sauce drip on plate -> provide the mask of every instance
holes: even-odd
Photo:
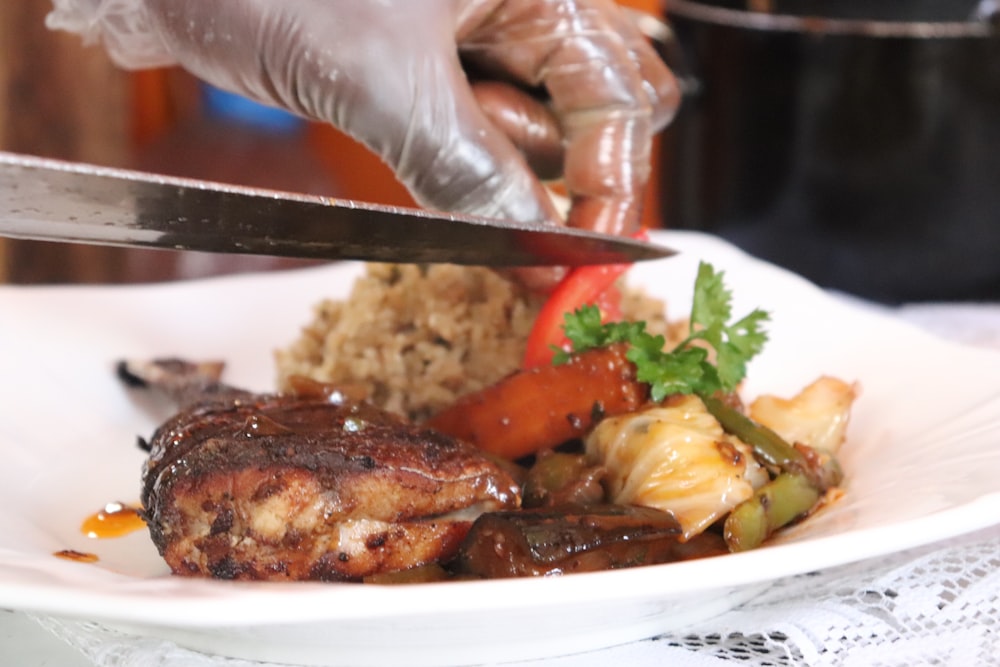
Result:
[[[59,558],[78,562],[89,563],[93,563],[99,560],[98,556],[95,554],[83,552],[68,549],[55,552],[54,555]]]
[[[90,538],[99,539],[115,538],[123,536],[144,528],[145,524],[137,509],[123,503],[111,502],[99,511],[86,518],[81,525],[81,531]]]

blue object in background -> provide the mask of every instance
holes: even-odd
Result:
[[[262,130],[280,134],[293,133],[302,129],[306,123],[305,119],[284,110],[259,103],[241,95],[222,90],[203,83],[201,89],[206,111],[209,115],[224,120],[233,121]]]

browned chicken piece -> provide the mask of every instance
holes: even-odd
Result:
[[[149,442],[149,457],[142,474],[143,513],[156,546],[175,574],[230,579],[275,580],[351,580],[447,560],[453,557],[473,522],[483,512],[514,508],[520,504],[520,489],[511,476],[470,445],[407,422],[364,403],[355,403],[316,384],[304,383],[294,395],[249,394],[218,383],[217,368],[171,361],[145,364],[121,364],[119,376],[134,385],[154,384],[182,402],[182,410],[158,428]]]

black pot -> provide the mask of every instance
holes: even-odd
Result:
[[[687,84],[685,99],[663,142],[663,218],[668,227],[706,230],[720,235],[758,256],[791,269],[822,285],[886,302],[977,299],[1000,300],[1000,38],[989,21],[971,17],[982,3],[939,0],[920,2],[861,0],[771,0],[774,12],[746,11],[746,2],[672,0],[666,10],[676,41],[666,55]]]

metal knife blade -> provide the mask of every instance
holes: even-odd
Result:
[[[448,263],[491,266],[576,265],[634,262],[665,257],[675,253],[668,248],[630,239],[553,226],[520,224],[470,216],[249,188],[0,152],[0,236],[26,239],[324,259],[346,259],[410,263]]]

